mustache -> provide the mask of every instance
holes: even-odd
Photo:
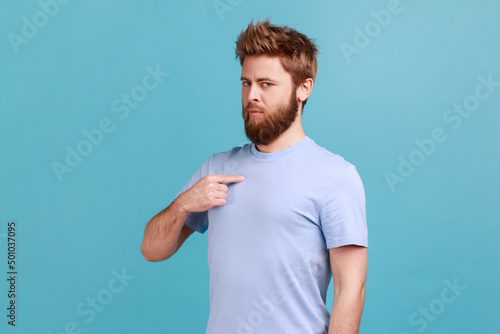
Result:
[[[245,112],[249,113],[251,108],[252,109],[253,109],[263,113],[266,111],[263,109],[258,107],[254,104],[250,102],[249,102],[246,107],[244,107]]]

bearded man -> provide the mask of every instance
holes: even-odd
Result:
[[[317,144],[303,132],[301,118],[305,104],[312,91],[317,71],[317,46],[305,35],[285,26],[276,26],[266,20],[249,26],[237,37],[236,54],[241,63],[242,111],[246,135],[252,143],[210,156],[198,169],[169,206],[155,216],[147,223],[141,248],[144,258],[149,261],[162,261],[172,256],[193,232],[207,233],[208,263],[210,274],[210,311],[206,334],[242,333],[341,334],[358,333],[364,302],[368,244],[364,188],[355,166]],[[327,290],[332,277],[334,285],[334,299],[331,315],[326,308]]]

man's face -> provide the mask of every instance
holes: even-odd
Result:
[[[289,128],[296,118],[298,113],[298,102],[295,89],[293,88],[292,79],[289,73],[284,70],[278,57],[258,56],[251,56],[245,58],[242,68],[242,114],[245,124],[245,131],[248,138],[257,145],[268,145],[276,139],[285,131]]]

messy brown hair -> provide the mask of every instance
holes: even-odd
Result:
[[[312,78],[314,82],[317,72],[317,61],[316,57],[319,51],[315,43],[305,35],[287,26],[279,26],[271,24],[267,18],[262,22],[258,22],[254,25],[252,20],[245,31],[242,30],[237,39],[235,52],[237,58],[239,57],[241,66],[247,56],[254,56],[263,55],[280,57],[283,68],[291,75],[293,84],[295,89],[308,78]],[[306,104],[307,98],[302,105]]]

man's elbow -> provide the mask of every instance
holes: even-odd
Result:
[[[362,285],[353,290],[351,294],[351,299],[353,303],[356,303],[362,307],[363,304],[364,306],[365,296],[365,289],[364,285]]]
[[[334,287],[334,296],[337,298],[344,298],[349,300],[364,301],[365,297],[365,286],[364,282],[359,284],[350,284],[347,286],[338,287]]]
[[[360,289],[359,294],[359,299],[361,303],[364,303],[365,297],[365,286],[364,283]]]
[[[149,262],[158,262],[163,261],[171,257],[173,255],[171,254],[160,254],[156,252],[148,247],[143,243],[142,245],[141,243],[141,252],[145,260]]]

